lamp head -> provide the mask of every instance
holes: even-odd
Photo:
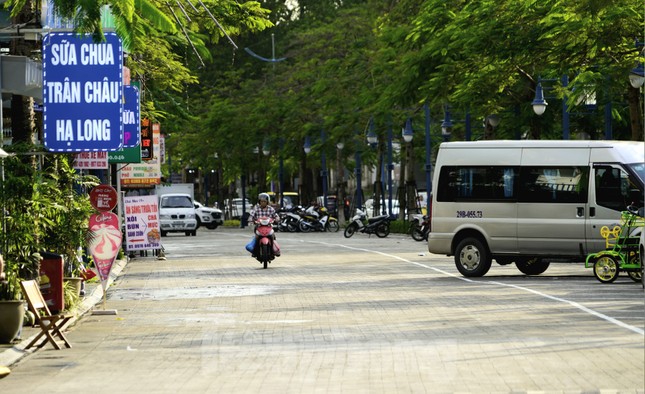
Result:
[[[373,130],[370,130],[367,135],[367,141],[370,145],[374,145],[377,144],[378,140],[378,138],[376,134]]]
[[[536,88],[536,92],[535,97],[532,103],[531,104],[535,113],[538,115],[542,115],[545,111],[548,104],[545,100],[541,83],[538,83]]]
[[[303,147],[303,148],[306,154],[309,154],[311,151],[311,145],[309,136],[307,136],[305,137],[305,141]]]
[[[635,88],[640,88],[645,82],[645,68],[643,63],[639,63],[636,67],[631,70],[630,73],[629,78],[631,86]]]
[[[450,111],[446,108],[444,112],[444,119],[441,125],[442,131],[442,135],[445,136],[450,136],[452,131],[453,125],[452,121],[451,120]]]
[[[500,122],[500,119],[499,115],[495,114],[491,114],[493,115],[488,115],[485,120],[485,122],[489,125],[494,128],[498,126]]]
[[[413,138],[413,131],[410,118],[409,117],[406,121],[405,126],[402,130],[402,136],[405,142],[411,142]]]

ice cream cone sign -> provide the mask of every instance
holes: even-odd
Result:
[[[106,281],[109,277],[110,272],[114,261],[121,247],[122,241],[122,232],[118,227],[119,225],[118,216],[111,212],[102,212],[90,215],[89,226],[90,229],[88,243],[89,250],[94,260],[101,281]]]

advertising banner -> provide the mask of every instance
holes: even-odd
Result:
[[[108,278],[113,264],[121,247],[122,241],[122,233],[119,228],[119,223],[118,216],[111,212],[100,212],[90,216],[89,225],[90,230],[88,248],[92,256],[101,280],[105,282]]]
[[[46,148],[51,151],[64,152],[99,151],[111,151],[119,149],[123,145],[122,104],[122,77],[123,52],[120,38],[114,33],[106,33],[104,42],[95,43],[90,35],[79,35],[75,33],[49,33],[44,36],[42,42],[43,70],[43,108],[44,142]]]
[[[126,236],[126,251],[145,250],[152,250],[161,249],[161,239],[159,218],[158,211],[158,197],[154,196],[138,196],[124,197],[125,226]]]

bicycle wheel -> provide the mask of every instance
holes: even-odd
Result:
[[[602,283],[611,283],[617,279],[619,272],[619,264],[615,257],[605,255],[600,257],[594,264],[593,270],[595,278]]]

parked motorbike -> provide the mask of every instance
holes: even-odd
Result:
[[[390,217],[387,215],[382,215],[367,219],[364,211],[356,208],[356,214],[346,228],[343,235],[347,238],[352,237],[357,232],[369,234],[376,234],[380,239],[388,236],[390,232]]]
[[[426,215],[418,215],[412,222],[410,226],[410,233],[413,239],[417,241],[427,241],[430,230],[430,218]]]
[[[280,255],[280,250],[278,245],[274,238],[273,219],[266,217],[261,217],[256,222],[254,232],[257,237],[254,252],[255,258],[262,264],[264,269],[266,269],[271,261],[276,257]]]
[[[276,228],[278,231],[289,232],[295,232],[299,231],[299,222],[301,221],[301,217],[299,212],[302,208],[298,206],[288,210],[282,210],[277,213],[280,217],[280,222]]]
[[[317,209],[310,207],[301,215],[301,219],[299,222],[299,228],[301,232],[322,231],[326,231],[337,232],[340,227],[336,218],[329,216],[326,208],[322,207]]]

